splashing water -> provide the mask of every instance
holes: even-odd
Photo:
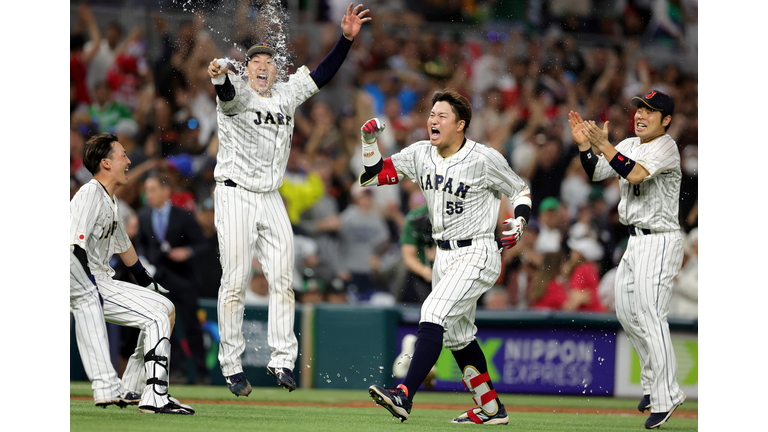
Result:
[[[287,80],[290,67],[294,64],[288,52],[289,32],[288,24],[290,17],[289,11],[282,9],[281,0],[261,0],[258,6],[248,8],[246,12],[252,43],[260,43],[265,42],[277,52],[274,58],[278,71],[276,82],[283,82]],[[181,6],[183,11],[194,14],[200,12],[205,13],[205,30],[213,37],[217,37],[229,47],[234,48],[222,53],[233,55],[233,51],[239,51],[244,59],[246,50],[251,46],[239,45],[227,36],[228,30],[233,27],[233,16],[243,12],[239,7],[239,2],[222,2],[222,4],[212,6],[206,4],[205,0],[173,0],[174,4]],[[246,63],[227,56],[226,60],[240,77],[244,76]]]

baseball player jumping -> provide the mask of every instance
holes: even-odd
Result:
[[[175,314],[173,303],[159,293],[168,292],[155,282],[140,262],[119,215],[114,195],[116,189],[127,183],[127,172],[130,162],[123,147],[114,134],[104,133],[92,138],[84,145],[83,162],[94,178],[80,188],[70,202],[70,309],[75,318],[77,344],[88,376],[92,383],[97,406],[138,404],[141,412],[194,415],[194,410],[187,405],[182,404],[168,393],[168,368],[170,357],[170,336],[174,322]],[[122,382],[118,379],[110,361],[104,320],[112,323],[141,329],[138,346],[128,362]],[[116,252],[141,286],[112,279],[115,272],[108,262]]]
[[[230,391],[238,396],[248,396],[252,387],[244,376],[240,357],[246,348],[242,330],[245,292],[251,270],[253,249],[262,266],[269,286],[268,342],[272,354],[266,371],[277,378],[277,383],[290,391],[297,389],[293,371],[298,352],[298,343],[293,331],[295,302],[292,279],[294,262],[294,246],[292,228],[279,192],[288,159],[294,124],[294,110],[330,81],[343,62],[363,23],[371,19],[359,4],[354,10],[351,3],[341,21],[342,36],[324,60],[312,72],[304,65],[284,83],[275,83],[278,72],[274,62],[276,50],[264,43],[254,45],[247,50],[247,82],[229,70],[224,61],[211,61],[208,72],[217,94],[217,117],[219,128],[219,147],[214,175],[217,184],[214,193],[216,215],[215,220],[221,252],[220,259],[223,271],[218,299],[218,312],[220,339],[219,361]]]
[[[631,98],[631,105],[637,108],[634,118],[635,138],[625,139],[614,148],[608,139],[608,121],[601,130],[593,121],[584,121],[577,112],[569,112],[569,123],[573,137],[579,148],[582,165],[592,181],[600,181],[610,177],[620,176],[621,197],[618,207],[620,222],[627,226],[630,235],[627,247],[617,269],[615,281],[616,310],[618,318],[641,362],[642,367],[641,382],[644,396],[637,408],[642,412],[649,408],[651,413],[645,423],[647,429],[657,428],[667,421],[677,407],[683,403],[686,397],[677,384],[677,364],[667,320],[672,292],[673,280],[681,266],[683,258],[683,241],[678,220],[679,195],[682,178],[679,152],[676,144],[666,131],[672,119],[674,104],[669,96],[659,91],[652,91],[643,96]],[[593,146],[602,154],[598,157],[593,150]]]
[[[428,205],[433,237],[438,246],[432,277],[432,290],[422,305],[417,341],[411,362],[404,382],[393,389],[373,385],[369,389],[370,396],[392,414],[403,421],[409,418],[415,394],[437,360],[444,344],[452,353],[463,374],[463,382],[470,391],[477,406],[453,419],[452,423],[485,424],[508,424],[508,416],[494,389],[488,373],[485,357],[475,337],[475,315],[478,298],[491,288],[500,275],[501,257],[494,234],[503,194],[512,200],[516,217],[504,221],[510,228],[501,242],[504,247],[511,248],[518,242],[530,218],[531,204],[529,188],[511,168],[499,152],[465,137],[472,115],[470,102],[454,90],[436,92],[432,99],[432,107],[427,123],[430,139],[414,143],[387,159],[382,159],[375,139],[386,127],[376,119],[369,120],[362,128],[364,172],[360,176],[359,183],[364,186],[397,184],[404,176],[418,183]]]

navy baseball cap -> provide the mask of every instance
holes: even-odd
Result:
[[[662,115],[662,119],[668,115],[672,115],[674,110],[674,103],[670,96],[660,91],[653,90],[641,97],[636,96],[631,99],[630,104],[635,107],[639,107],[642,103],[652,110],[661,111]]]
[[[248,50],[246,54],[246,59],[251,60],[252,56],[259,53],[263,53],[268,54],[274,58],[277,53],[275,49],[271,47],[266,43],[258,43],[251,46]]]

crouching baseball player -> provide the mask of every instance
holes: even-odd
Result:
[[[433,237],[438,247],[433,269],[432,290],[422,305],[418,335],[412,359],[403,383],[393,389],[371,386],[368,391],[373,399],[402,421],[409,418],[415,393],[438,359],[443,345],[450,350],[463,374],[463,382],[470,391],[477,406],[453,419],[452,423],[485,424],[508,424],[508,416],[494,389],[488,373],[485,357],[475,337],[477,328],[474,323],[477,302],[481,295],[491,288],[500,275],[501,258],[494,234],[502,195],[512,198],[516,217],[504,221],[510,227],[502,241],[503,247],[512,248],[519,240],[529,220],[531,202],[529,188],[512,170],[500,153],[484,145],[467,139],[465,134],[472,117],[470,102],[454,90],[436,92],[431,100],[433,105],[427,123],[430,139],[414,143],[383,161],[375,139],[386,127],[376,119],[369,120],[362,128],[364,170],[359,180],[363,186],[396,184],[405,176],[418,183],[428,205]]]
[[[82,186],[70,202],[70,309],[75,318],[76,338],[86,372],[91,381],[97,406],[138,404],[141,412],[194,415],[194,410],[187,405],[182,404],[168,393],[168,368],[170,357],[170,336],[174,322],[174,305],[160,293],[168,292],[157,284],[142,265],[125,231],[114,196],[115,190],[126,183],[130,161],[115,135],[105,133],[93,137],[84,145],[83,163],[93,175],[94,179]],[[130,358],[121,383],[111,364],[104,320],[112,323],[141,329],[138,346]],[[108,262],[116,252],[141,286],[112,279],[115,272]]]

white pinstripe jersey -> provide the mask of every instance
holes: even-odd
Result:
[[[300,104],[319,91],[306,66],[302,66],[297,72],[290,76],[287,82],[274,84],[271,90],[272,97],[261,97],[242,79],[232,72],[227,72],[236,92],[235,98],[231,101],[222,101],[217,97],[217,111],[219,146],[214,176],[215,180],[220,182],[229,179],[248,190],[262,193],[276,190],[281,186],[289,154],[294,124],[293,119],[295,110]]]
[[[679,230],[679,196],[682,176],[679,151],[675,142],[669,135],[666,134],[650,142],[641,145],[639,137],[625,139],[616,146],[617,150],[645,168],[650,174],[641,184],[633,185],[623,178],[619,179],[621,197],[618,207],[620,222],[625,225],[649,229],[653,231],[670,231]],[[604,157],[600,154],[592,181],[600,181],[610,177],[615,177],[619,174],[612,168]]]
[[[477,238],[494,238],[502,193],[508,197],[516,197],[520,192],[527,193],[528,187],[511,168],[499,152],[484,145],[467,139],[462,148],[455,154],[443,159],[429,141],[418,141],[390,157],[396,170],[419,184],[427,203],[433,227],[433,237],[437,240],[461,240]]]
[[[80,188],[70,202],[70,245],[77,245],[87,252],[89,269],[92,274],[106,274],[110,277],[114,276],[115,272],[109,264],[110,258],[116,253],[126,252],[131,247],[131,242],[126,232],[114,197],[110,197],[104,187],[97,180],[93,179]]]

